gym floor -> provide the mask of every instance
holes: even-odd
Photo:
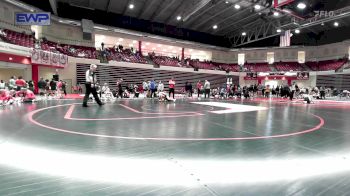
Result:
[[[156,100],[121,100],[101,106],[91,103],[88,108],[81,107],[81,100],[51,100],[35,103],[8,106],[0,108],[0,195],[172,195],[350,195],[350,102],[342,101],[318,101],[314,104],[278,99],[232,100],[207,100],[203,101],[179,99],[172,103],[161,103]]]

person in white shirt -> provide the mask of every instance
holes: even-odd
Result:
[[[208,94],[208,98],[210,98],[210,82],[207,80],[206,79],[204,85],[205,95],[205,99]]]
[[[94,97],[96,102],[101,106],[105,104],[103,103],[102,103],[97,94],[96,87],[97,79],[95,71],[96,71],[98,65],[92,64],[90,65],[90,69],[86,71],[86,78],[85,82],[86,92],[84,97],[82,106],[84,107],[88,107],[87,102],[89,98],[90,93],[92,93]]]
[[[5,89],[5,83],[2,79],[0,82],[0,89]]]
[[[9,90],[17,89],[16,88],[16,83],[15,85],[16,81],[16,77],[14,76],[13,75],[9,81]]]
[[[163,92],[164,90],[164,85],[161,80],[158,85],[158,90],[157,88],[158,92],[159,95],[159,92]]]

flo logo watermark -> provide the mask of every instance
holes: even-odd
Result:
[[[315,17],[322,18],[326,18],[335,16],[335,12],[333,11],[314,11],[315,15]]]

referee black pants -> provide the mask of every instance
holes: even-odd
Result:
[[[83,101],[83,106],[86,106],[89,98],[90,93],[92,93],[94,97],[96,102],[100,105],[102,105],[102,103],[97,94],[96,88],[95,87],[91,87],[91,83],[85,83],[86,90],[85,95]]]

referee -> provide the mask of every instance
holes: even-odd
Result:
[[[83,107],[88,107],[87,102],[89,98],[90,93],[92,93],[94,97],[96,102],[101,106],[105,104],[103,103],[102,103],[97,94],[96,87],[96,83],[97,79],[96,78],[96,74],[95,72],[97,68],[97,65],[93,64],[91,64],[90,67],[90,69],[86,71],[86,79],[85,83],[86,91],[83,101]]]

